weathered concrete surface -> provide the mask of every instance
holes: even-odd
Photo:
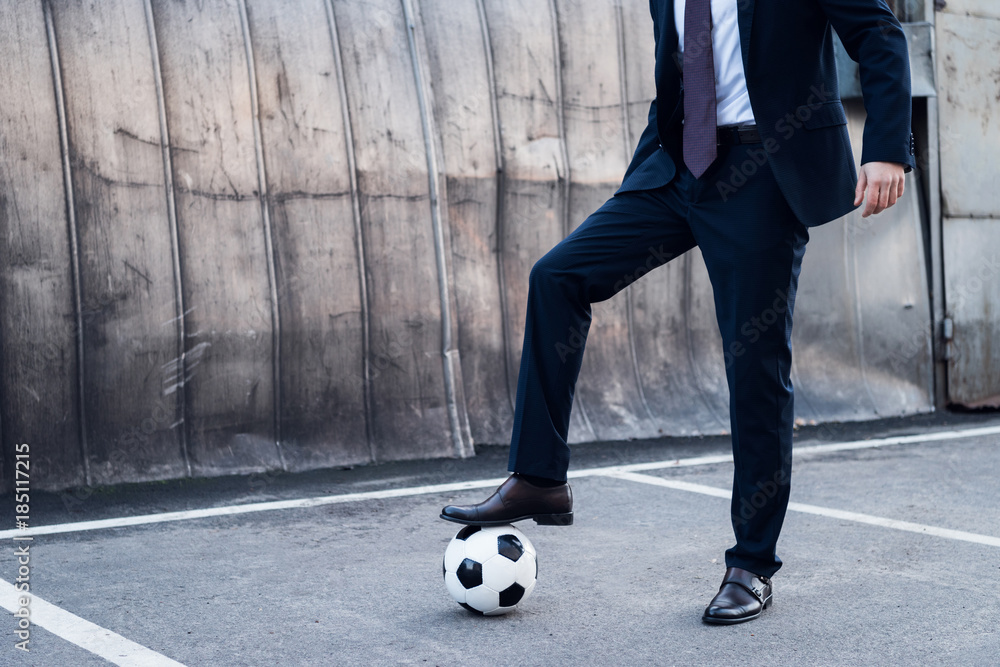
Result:
[[[331,46],[331,31],[323,0],[310,0],[292,5],[267,1],[247,3],[250,36],[253,43],[265,171],[274,248],[281,328],[279,376],[281,441],[285,460],[291,470],[368,460],[371,454],[367,438],[364,375],[366,308],[362,298],[358,228],[360,220],[356,220],[344,116],[340,100],[338,61]],[[338,289],[317,289],[335,284]]]
[[[87,312],[82,322],[85,351],[81,372],[91,482],[101,484],[181,476],[187,473],[176,423],[179,393],[172,391],[177,379],[164,369],[178,367],[181,350],[178,337],[173,247],[160,136],[157,91],[145,14],[140,2],[81,3],[69,0],[51,2],[61,66],[80,260],[80,293]]]
[[[57,104],[54,92],[45,18],[40,4],[1,3],[0,20],[5,39],[0,39],[0,77],[5,82],[0,114],[0,311],[0,427],[3,440],[2,484],[13,478],[12,460],[6,457],[16,438],[32,437],[48,443],[34,463],[47,473],[49,487],[58,488],[86,483],[81,443],[79,370],[77,352],[80,304],[76,303],[73,246],[68,230]]]
[[[479,0],[459,6],[442,0],[300,0],[149,0],[143,3],[17,0],[0,9],[0,66],[12,83],[1,107],[0,300],[3,310],[0,426],[8,463],[13,442],[31,442],[40,461],[32,483],[42,487],[283,469],[455,455],[478,443],[504,443],[509,438],[530,266],[614,192],[642,128],[653,92],[652,30],[646,0],[611,3],[586,0]],[[873,221],[849,217],[816,230],[805,259],[795,330],[800,421],[867,419],[932,410],[929,308],[918,192],[913,178],[903,202]],[[572,442],[682,434],[717,434],[728,430],[728,398],[708,276],[696,250],[645,277],[605,304],[597,305],[570,430]],[[849,112],[857,149],[863,116],[859,106]]]
[[[950,1],[945,10],[937,15],[936,34],[939,87],[942,229],[945,282],[946,317],[950,318],[952,339],[947,343],[948,375],[948,397],[952,402],[972,406],[1000,406],[1000,311],[997,307],[1000,276],[1000,171],[996,167],[996,156],[1000,146],[1000,11],[996,3],[985,0]]]
[[[947,343],[949,378],[949,399],[954,402],[977,407],[1000,407],[1000,290],[1000,219],[945,218],[944,225],[945,276],[947,287],[947,313],[952,320],[951,340]]]

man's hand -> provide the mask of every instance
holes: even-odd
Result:
[[[873,214],[877,214],[892,206],[903,195],[905,183],[903,164],[888,162],[870,162],[862,165],[856,190],[854,205],[859,206],[866,198],[864,191],[868,190],[866,204],[861,217],[866,218]]]

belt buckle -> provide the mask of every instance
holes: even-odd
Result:
[[[749,126],[739,126],[735,127],[740,144],[755,143],[760,141],[759,133],[755,125]]]
[[[730,145],[734,143],[734,135],[733,130],[737,128],[730,126],[721,126],[717,128],[717,145],[720,146]],[[736,139],[738,143],[738,135]]]

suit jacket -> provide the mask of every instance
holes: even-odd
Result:
[[[764,150],[780,188],[794,213],[806,226],[817,226],[852,211],[857,175],[840,96],[831,28],[836,30],[851,57],[860,64],[860,77],[867,117],[864,130],[862,162],[885,161],[903,164],[907,172],[914,167],[909,63],[905,36],[897,20],[883,0],[737,0],[740,38],[748,92]],[[648,121],[619,192],[656,188],[669,183],[676,173],[682,105],[682,82],[673,4],[685,0],[650,0],[655,42],[656,98],[650,106]],[[716,187],[739,189],[740,174],[715,174]]]

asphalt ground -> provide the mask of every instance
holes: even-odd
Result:
[[[451,600],[441,579],[441,557],[457,526],[437,519],[444,503],[480,501],[505,475],[506,447],[481,447],[475,459],[405,462],[349,469],[169,482],[31,495],[31,531],[0,530],[0,602],[12,612],[18,604],[10,584],[19,574],[14,548],[30,544],[30,653],[15,649],[17,619],[8,613],[0,647],[0,665],[486,665],[619,664],[998,665],[1000,655],[1000,414],[936,414],[905,419],[805,428],[797,432],[791,506],[778,548],[785,565],[774,579],[774,605],[757,621],[734,626],[705,626],[699,618],[724,573],[723,553],[732,543],[727,497],[732,473],[727,437],[678,438],[576,446],[572,466],[576,523],[571,528],[519,523],[538,550],[539,580],[533,595],[508,616],[476,618]],[[6,497],[0,516],[13,527],[13,498]]]

